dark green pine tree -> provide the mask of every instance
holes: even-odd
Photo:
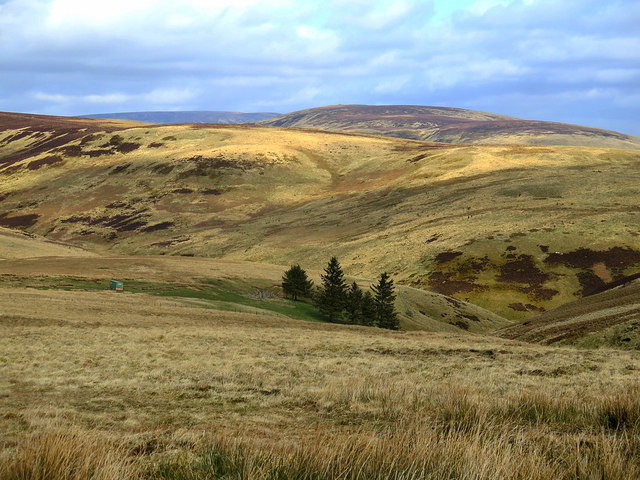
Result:
[[[345,308],[347,321],[353,324],[363,324],[362,311],[363,290],[354,282],[353,282],[346,295],[346,304]]]
[[[299,297],[310,296],[313,286],[313,282],[308,277],[305,271],[298,265],[293,265],[284,274],[282,278],[282,288],[285,295],[290,296],[295,302]]]
[[[399,322],[394,304],[396,296],[394,293],[393,281],[386,272],[381,274],[380,278],[377,283],[371,287],[374,293],[374,299],[376,314],[376,322],[379,327],[388,329],[399,330]]]
[[[361,306],[361,317],[363,325],[372,326],[376,326],[376,308],[374,298],[370,291],[366,291],[362,297]]]
[[[332,257],[325,269],[325,274],[321,275],[322,285],[319,290],[316,301],[318,307],[321,313],[326,316],[329,321],[334,322],[342,322],[346,301],[347,286],[344,280],[344,274],[340,265],[336,257]]]

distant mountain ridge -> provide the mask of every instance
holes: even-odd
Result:
[[[78,118],[127,120],[161,125],[172,124],[257,124],[280,127],[307,128],[389,136],[408,139],[456,144],[508,144],[574,146],[617,148],[640,150],[640,137],[598,128],[554,122],[529,120],[493,113],[450,107],[410,105],[333,105],[302,110],[284,114],[269,112],[255,112],[251,113],[220,111],[152,111],[107,113],[84,115]]]
[[[158,124],[212,123],[233,124],[250,123],[254,123],[279,115],[278,113],[264,112],[249,113],[222,111],[143,111],[141,112],[127,112],[81,115],[80,118],[109,119],[113,119],[126,120]]]
[[[418,140],[458,144],[511,144],[577,146],[640,149],[640,138],[617,132],[589,127],[553,122],[526,120],[508,116],[449,107],[403,105],[336,105],[298,111],[261,121],[259,124],[283,127],[315,128],[329,130],[349,131],[355,133],[376,134]]]

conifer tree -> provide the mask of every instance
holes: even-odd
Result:
[[[353,282],[346,295],[346,315],[348,323],[357,324],[362,324],[362,308],[363,292],[356,282]]]
[[[399,330],[399,322],[395,308],[394,303],[396,296],[394,293],[393,281],[386,272],[381,274],[380,278],[377,283],[371,287],[374,293],[374,299],[376,314],[376,322],[379,327],[395,330]]]
[[[282,278],[282,284],[283,292],[295,301],[302,296],[310,296],[313,285],[313,282],[308,277],[305,271],[298,265],[293,265],[284,274]]]
[[[316,302],[319,309],[331,322],[338,322],[342,320],[345,307],[347,286],[344,280],[344,274],[340,265],[336,257],[332,257],[325,269],[325,274],[321,275],[322,285],[319,290]]]
[[[366,291],[363,295],[361,302],[361,319],[363,325],[372,326],[376,325],[376,310],[374,298],[370,291]]]

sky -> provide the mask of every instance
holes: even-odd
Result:
[[[640,135],[640,0],[331,0],[0,0],[0,111],[66,115],[158,110],[216,110],[287,113],[296,110],[334,104],[390,104],[447,106],[473,109],[530,119],[574,123]]]

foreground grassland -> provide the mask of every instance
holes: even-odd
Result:
[[[640,389],[637,383],[640,353],[605,350],[586,351],[538,346],[469,334],[402,332],[301,321],[280,317],[193,308],[166,298],[137,294],[4,288],[0,297],[0,411],[0,478],[128,479],[147,478],[184,479],[229,478],[318,479],[619,479],[640,477]]]

